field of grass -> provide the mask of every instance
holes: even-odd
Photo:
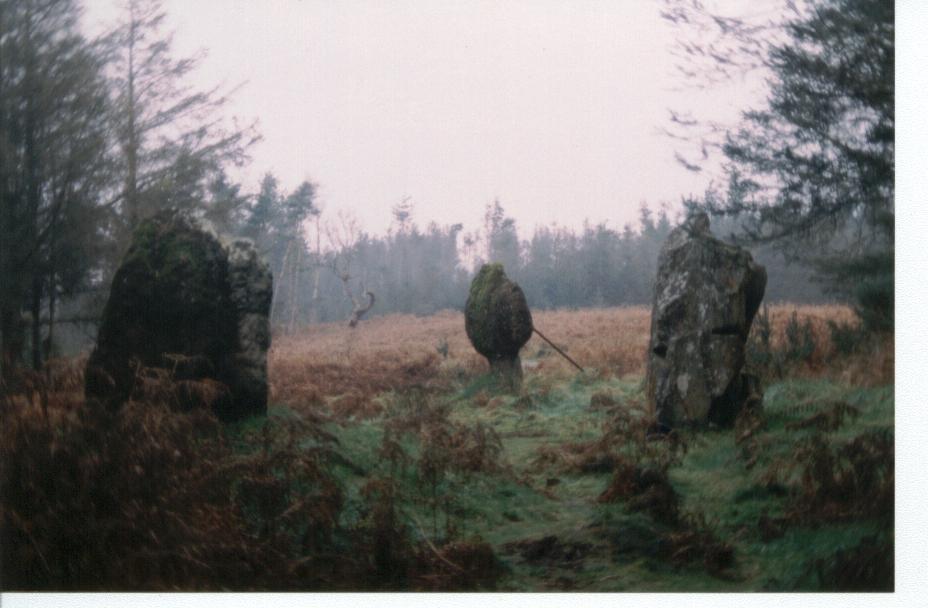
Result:
[[[773,307],[766,316],[770,337],[752,339],[752,361],[762,366],[766,381],[763,411],[745,413],[731,429],[680,430],[659,441],[646,437],[649,416],[642,389],[650,316],[645,308],[536,312],[534,324],[586,369],[581,374],[535,336],[521,352],[525,378],[518,394],[499,392],[464,335],[462,314],[447,312],[425,318],[390,316],[363,321],[355,331],[339,324],[310,327],[292,336],[275,336],[269,360],[271,395],[268,417],[222,427],[202,412],[176,413],[168,407],[136,404],[110,419],[88,414],[74,393],[80,382],[79,363],[61,364],[56,380],[45,378],[46,387],[8,400],[3,442],[4,541],[5,588],[73,589],[160,589],[610,591],[740,591],[889,590],[893,588],[894,416],[893,347],[886,340],[844,347],[833,343],[827,321],[851,323],[854,315],[844,307]],[[62,466],[74,480],[54,480]],[[84,534],[70,529],[84,522]]]

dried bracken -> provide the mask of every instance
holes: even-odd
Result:
[[[720,578],[730,577],[735,557],[732,547],[717,537],[720,527],[688,511],[669,474],[685,455],[691,434],[651,435],[651,420],[642,403],[619,388],[596,386],[583,413],[604,420],[600,436],[591,441],[550,442],[534,452],[534,462],[510,462],[502,438],[546,437],[538,429],[497,431],[492,420],[515,413],[528,419],[545,414],[575,370],[537,337],[523,347],[528,387],[519,398],[497,396],[478,379],[485,365],[466,341],[460,312],[427,317],[374,317],[352,331],[340,324],[314,326],[296,335],[277,338],[269,359],[273,408],[268,418],[221,426],[210,409],[226,388],[215,381],[179,380],[165,367],[136,366],[131,399],[115,413],[86,405],[83,398],[85,360],[53,359],[41,373],[23,371],[0,388],[0,552],[4,589],[57,590],[315,590],[492,590],[506,572],[490,544],[474,536],[466,498],[474,486],[494,478],[514,481],[542,495],[564,499],[573,476],[594,475],[602,482],[602,510],[618,510],[642,521],[649,556],[682,568],[698,567]],[[795,453],[770,451],[783,417],[754,409],[737,420],[736,444],[762,490],[783,504],[749,529],[768,542],[797,526],[891,516],[893,500],[893,434],[871,432],[844,440],[859,406],[866,421],[870,414],[859,402],[796,400],[809,410],[789,413],[786,431],[799,437]],[[534,315],[590,373],[575,385],[642,373],[649,315],[641,308],[540,312]],[[816,352],[797,374],[838,375],[862,353],[855,352],[832,364],[825,321],[851,317],[846,308],[797,308],[799,319],[811,318]],[[845,567],[871,581],[885,581],[885,542],[839,553],[822,563],[822,586],[846,588],[838,569]],[[579,541],[536,535],[511,548],[533,565],[582,565],[587,548]],[[383,431],[368,448],[378,464],[356,457],[347,440],[358,426]],[[771,343],[781,349],[793,307],[770,307]],[[579,582],[553,577],[543,584],[564,589]],[[453,401],[447,395],[462,391],[470,396]],[[881,351],[891,368],[892,348]]]
[[[791,498],[787,514],[790,521],[812,523],[840,521],[855,518],[892,518],[894,501],[894,440],[891,430],[880,429],[863,432],[849,441],[831,441],[820,431],[800,441],[790,457],[774,459],[763,476],[764,483],[772,487],[787,487]]]
[[[57,378],[45,386],[34,387],[45,395],[40,404],[17,398],[10,401],[0,433],[0,530],[4,589],[84,590],[257,589],[325,586],[327,571],[313,567],[301,577],[292,576],[301,555],[321,551],[329,540],[341,503],[340,491],[327,472],[330,449],[322,434],[317,449],[296,449],[296,437],[314,436],[310,429],[289,429],[283,424],[239,438],[235,449],[205,403],[180,412],[170,402],[131,400],[116,412],[84,404],[79,398],[83,381],[65,382]],[[163,386],[147,385],[150,394],[173,395],[177,387],[162,378]],[[184,383],[184,392],[209,393],[214,386],[196,388]],[[49,386],[75,393],[48,391]]]

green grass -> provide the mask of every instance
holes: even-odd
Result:
[[[789,526],[782,538],[763,543],[756,534],[756,524],[760,515],[777,516],[783,513],[788,497],[765,489],[759,480],[765,465],[777,458],[789,458],[798,442],[817,432],[810,429],[787,430],[787,424],[815,414],[819,404],[839,399],[860,409],[860,416],[855,420],[848,420],[838,429],[825,435],[831,443],[840,444],[870,429],[893,429],[893,388],[854,389],[823,381],[792,380],[769,386],[765,393],[764,408],[769,428],[760,437],[764,441],[762,456],[750,471],[739,457],[732,431],[703,432],[691,444],[690,451],[681,466],[671,469],[671,480],[684,499],[684,508],[712,516],[718,534],[734,545],[742,581],[736,586],[745,589],[784,590],[815,590],[817,583],[809,574],[810,567],[818,559],[826,560],[837,551],[855,546],[863,537],[883,533],[892,538],[892,530],[876,521],[855,521],[806,526]]]
[[[851,549],[866,537],[875,536],[893,541],[892,521],[861,518],[837,522],[787,523],[780,536],[764,540],[759,530],[760,517],[779,518],[789,511],[790,488],[767,484],[763,475],[777,459],[789,459],[798,443],[819,431],[788,426],[814,414],[831,402],[845,402],[860,412],[823,436],[833,445],[841,445],[870,429],[894,429],[894,394],[891,386],[861,390],[822,380],[788,380],[766,387],[764,404],[767,428],[755,435],[758,456],[751,466],[732,428],[685,432],[688,449],[681,463],[669,469],[669,480],[680,497],[683,516],[701,524],[733,549],[734,564],[713,576],[700,561],[682,564],[668,560],[661,539],[675,530],[644,512],[631,512],[624,503],[600,504],[596,500],[612,479],[609,472],[582,474],[535,463],[539,450],[601,438],[608,413],[589,407],[593,394],[607,394],[620,406],[642,403],[641,380],[598,379],[589,374],[551,385],[547,379],[528,373],[521,396],[493,394],[487,378],[477,378],[434,400],[450,408],[449,421],[460,426],[488,425],[502,439],[499,471],[474,473],[446,472],[434,491],[443,498],[443,506],[435,509],[429,502],[430,489],[422,483],[416,465],[423,451],[415,435],[405,435],[400,441],[411,462],[396,469],[378,453],[389,413],[378,419],[327,425],[326,430],[338,439],[338,450],[353,466],[333,465],[346,496],[345,519],[361,511],[360,487],[370,478],[394,475],[400,491],[400,512],[417,538],[424,535],[440,546],[449,524],[456,538],[480,538],[490,543],[508,570],[499,587],[503,590],[678,591],[817,590],[822,587],[814,565],[829,564],[838,551]],[[548,551],[535,556],[524,547],[550,537]],[[292,412],[272,407],[270,419],[286,419]],[[384,403],[395,404],[401,396],[383,395]]]

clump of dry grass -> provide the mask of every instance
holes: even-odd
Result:
[[[315,406],[331,397],[354,391],[368,397],[387,390],[401,390],[414,386],[445,387],[448,382],[485,372],[486,362],[467,341],[462,313],[447,311],[425,318],[403,315],[394,315],[367,320],[354,329],[335,323],[308,327],[293,335],[276,337],[268,359],[272,401],[286,403],[294,407]],[[618,375],[643,373],[648,334],[648,313],[645,307],[578,311],[539,311],[534,313],[535,323],[562,348],[585,367],[606,369]],[[547,376],[570,376],[576,371],[538,337],[534,335],[522,350],[522,358],[529,373]]]
[[[55,380],[40,386],[34,378],[30,388],[44,396],[34,400],[21,394],[4,401],[4,423],[0,429],[0,550],[4,590],[130,590],[311,588],[326,585],[329,571],[316,567],[307,570],[304,555],[321,554],[331,537],[341,505],[339,489],[328,473],[328,447],[322,437],[318,449],[296,448],[297,437],[314,436],[310,429],[290,430],[279,424],[274,430],[238,440],[241,444],[235,450],[207,404],[180,412],[165,401],[132,399],[114,412],[72,396],[84,383]],[[174,386],[148,387],[153,394],[173,395]]]
[[[650,327],[650,310],[645,307],[620,307],[601,309],[542,311],[533,313],[535,325],[584,368],[605,370],[618,377],[644,374]],[[544,341],[535,334],[523,350],[523,359],[537,356],[540,361],[538,369],[571,374],[575,371],[570,364],[556,354]]]
[[[451,473],[462,474],[465,480],[474,473],[499,471],[502,442],[493,429],[481,424],[467,426],[449,420],[450,407],[437,402],[429,391],[419,388],[406,390],[396,395],[384,423],[384,432],[378,454],[389,466],[388,474],[368,479],[360,491],[364,502],[361,521],[355,531],[365,566],[360,578],[372,589],[435,590],[468,590],[493,588],[504,571],[489,544],[479,539],[459,539],[452,519],[454,496],[447,486]],[[416,504],[425,506],[431,515],[430,533],[403,505]],[[412,477],[417,492],[404,491],[399,479]],[[414,441],[419,449],[410,453],[404,445],[404,438]],[[444,514],[444,530],[440,532],[439,521]],[[421,536],[418,542],[411,540],[415,531]]]
[[[369,399],[382,392],[420,385],[441,386],[443,381],[440,371],[440,357],[425,347],[419,349],[398,347],[380,350],[358,350],[347,357],[318,346],[307,348],[314,343],[312,335],[303,335],[303,341],[287,340],[272,350],[269,359],[270,401],[301,409],[319,407],[330,398],[351,394],[358,399]]]
[[[797,305],[785,303],[768,305],[768,309],[772,328],[772,346],[776,349],[784,349],[787,344],[787,335],[786,328],[794,314],[801,323],[808,322],[811,326],[814,340],[820,357],[824,358],[831,354],[829,321],[846,324],[856,324],[857,320],[853,311],[849,306],[835,304],[825,305]]]
[[[790,457],[778,459],[772,462],[762,478],[767,485],[788,488],[791,500],[786,516],[790,521],[810,523],[829,522],[871,517],[883,518],[892,517],[894,501],[894,443],[892,433],[887,430],[873,430],[862,433],[845,443],[829,441],[823,433],[819,432],[799,442]]]
[[[432,542],[418,523],[402,513],[400,490],[395,478],[391,476],[370,478],[360,490],[363,501],[361,521],[354,531],[359,565],[351,589],[422,591],[462,591],[494,588],[498,580],[504,573],[504,568],[495,555],[492,546],[478,538],[454,539]],[[413,542],[414,526],[421,537],[421,541]]]
[[[735,563],[735,554],[732,545],[719,539],[712,527],[708,525],[704,517],[690,515],[685,520],[683,524],[673,531],[665,535],[666,556],[674,565],[684,565],[694,563],[701,563],[706,572],[713,576],[726,578],[728,570]]]
[[[76,411],[63,411],[56,399],[48,399],[48,415],[34,407],[18,408],[6,414],[2,432],[0,479],[3,497],[2,522],[4,587],[12,589],[168,588],[182,584],[193,571],[203,572],[198,549],[205,536],[219,531],[210,523],[228,517],[204,504],[193,510],[179,496],[201,470],[198,462],[192,462],[199,434],[210,432],[210,424],[190,415],[178,416],[163,407],[140,407],[132,401],[113,417],[86,406]],[[174,544],[182,522],[197,539]]]
[[[754,322],[748,344],[748,360],[760,373],[777,378],[788,376],[802,378],[827,377],[853,386],[878,386],[892,383],[894,378],[894,351],[892,335],[865,335],[859,331],[860,321],[849,307],[841,305],[813,305],[799,306],[787,304],[764,306]],[[847,347],[836,343],[852,333],[861,344],[852,352],[843,352]],[[836,336],[837,328],[845,336]]]
[[[649,437],[649,430],[654,426],[654,420],[641,401],[631,399],[620,404],[604,393],[593,393],[590,407],[605,410],[609,415],[602,427],[602,435],[595,440],[584,442],[570,442],[554,445],[544,445],[536,450],[532,465],[537,470],[554,468],[557,472],[578,474],[601,473],[618,470],[624,462],[635,469],[653,468],[664,473],[671,466],[677,463],[686,451],[686,443],[680,434],[675,432],[659,437]]]
[[[410,589],[421,591],[470,591],[495,589],[498,581],[506,573],[506,568],[497,557],[491,545],[480,538],[450,541],[434,550],[426,545],[418,547],[410,576]]]
[[[669,524],[676,524],[679,520],[679,496],[671,485],[666,471],[655,468],[642,467],[629,459],[621,458],[614,466],[612,479],[607,487],[598,498],[598,502],[605,503],[624,501],[630,511],[644,511],[650,514],[656,521]]]

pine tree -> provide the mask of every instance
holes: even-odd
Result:
[[[508,275],[513,278],[518,278],[521,267],[520,245],[514,219],[507,216],[498,199],[491,205],[487,205],[484,217],[484,225],[486,241],[486,253],[488,262],[498,262],[503,264]]]
[[[43,360],[41,326],[43,303],[49,303],[49,327],[53,323],[56,298],[78,288],[94,266],[94,249],[106,241],[104,210],[98,203],[109,180],[107,149],[107,91],[100,50],[83,38],[77,25],[78,8],[74,0],[0,0],[0,286],[0,326],[3,374],[7,377],[20,356],[25,342],[25,325],[29,325],[33,367],[39,368]],[[22,310],[28,311],[28,323],[24,323]]]
[[[224,170],[220,170],[211,179],[207,188],[208,196],[203,213],[204,217],[214,225],[220,231],[227,234],[237,234],[242,230],[249,203],[249,197],[241,192],[241,185],[231,181]]]
[[[164,31],[166,17],[160,0],[125,0],[123,19],[110,36],[115,103],[113,117],[123,161],[121,168],[123,187],[120,195],[126,229],[130,230],[145,216],[165,206],[190,207],[203,201],[207,177],[227,163],[241,162],[249,145],[258,139],[252,128],[229,128],[218,115],[228,99],[216,89],[204,91],[194,89],[185,81],[198,64],[197,57],[178,58],[172,57],[172,35]]]
[[[833,289],[853,295],[862,319],[873,329],[891,329],[893,321],[894,165],[894,3],[886,0],[811,0],[803,5],[794,5],[793,16],[779,27],[750,28],[740,20],[716,18],[730,37],[752,52],[739,63],[758,65],[769,70],[770,93],[764,107],[744,113],[739,127],[728,132],[721,147],[728,162],[729,196],[707,201],[711,211],[738,216],[744,221],[744,238],[751,243],[774,243],[791,257],[812,264]],[[738,65],[737,51],[721,52],[713,41],[693,51],[691,56],[712,57],[721,67]],[[678,23],[694,23],[703,6],[679,2],[664,15]]]

